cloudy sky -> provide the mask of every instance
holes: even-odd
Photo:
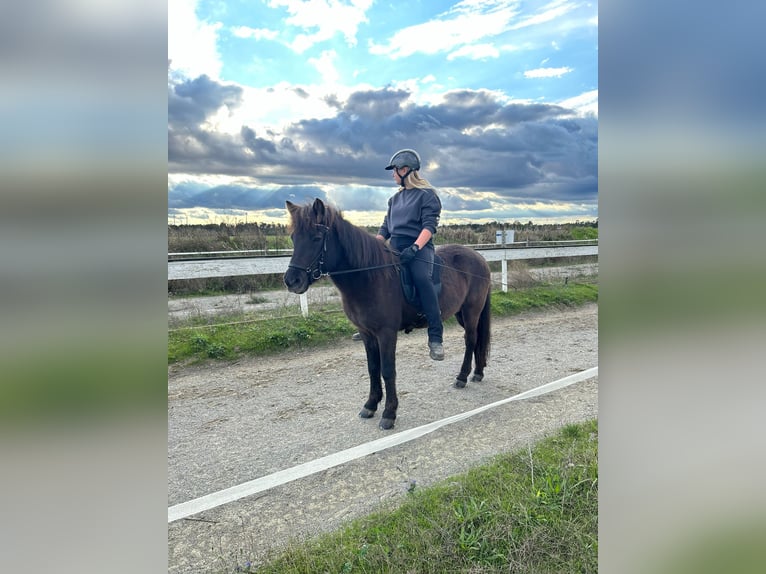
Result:
[[[421,174],[435,186],[443,202],[442,223],[529,220],[539,223],[597,219],[598,73],[598,3],[574,0],[505,1],[485,0],[444,1],[440,0],[168,0],[168,221],[177,223],[286,222],[285,199],[300,203],[319,196],[342,209],[348,219],[369,226],[381,222],[388,197],[396,191],[390,172],[383,169],[395,150],[414,147],[423,159]]]

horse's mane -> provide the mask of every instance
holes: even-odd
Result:
[[[340,210],[325,203],[324,208],[324,213],[319,220],[312,204],[301,205],[293,214],[290,230],[299,233],[313,233],[317,224],[325,225],[333,232],[337,234],[339,242],[342,245],[349,263],[355,267],[367,267],[383,265],[391,263],[393,259],[389,250],[382,242],[365,230],[345,220]]]

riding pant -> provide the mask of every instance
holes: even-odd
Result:
[[[432,279],[435,250],[433,244],[429,241],[426,246],[419,250],[409,266],[412,279],[420,299],[421,305],[428,323],[428,341],[443,343],[443,326],[437,297]],[[400,252],[414,243],[414,238],[400,237],[391,237],[391,244],[393,248]]]

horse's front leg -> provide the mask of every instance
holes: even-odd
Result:
[[[370,381],[370,389],[368,399],[359,414],[360,418],[369,418],[373,417],[382,398],[383,394],[381,382],[381,373],[380,352],[377,339],[373,336],[366,333],[362,333],[362,338],[364,342],[367,359],[368,372]]]
[[[385,406],[380,423],[380,429],[387,430],[393,428],[395,422],[398,405],[398,400],[396,388],[396,356],[397,334],[396,330],[379,336],[380,356],[382,377],[385,383],[386,397]]]

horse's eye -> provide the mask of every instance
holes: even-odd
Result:
[[[318,242],[322,240],[322,235],[320,234],[316,234],[312,239],[313,242]]]

